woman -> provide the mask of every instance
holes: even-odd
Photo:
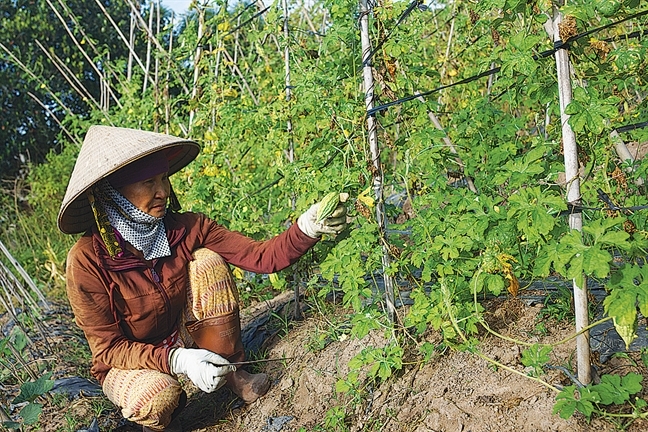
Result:
[[[259,242],[227,229],[201,214],[180,211],[168,178],[193,160],[200,151],[195,142],[161,134],[115,127],[92,126],[88,131],[76,162],[58,217],[59,230],[69,234],[84,233],[69,252],[67,263],[67,292],[77,323],[84,332],[92,352],[91,374],[99,380],[107,397],[121,409],[124,417],[143,426],[143,430],[180,430],[174,420],[186,401],[186,394],[175,377],[183,373],[201,390],[212,393],[224,384],[248,404],[267,392],[270,384],[266,374],[251,374],[231,364],[245,359],[240,333],[238,294],[228,264],[257,273],[272,273],[291,265],[325,234],[338,234],[346,226],[346,210],[340,204],[331,217],[320,223],[316,222],[317,203],[299,217],[297,223],[270,240]]]

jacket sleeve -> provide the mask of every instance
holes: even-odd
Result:
[[[228,262],[235,266],[251,272],[268,274],[284,269],[295,262],[313,246],[319,241],[304,234],[295,223],[282,233],[266,241],[256,241],[238,232],[231,231],[200,214],[198,224],[205,236],[204,241],[204,246],[219,254]]]
[[[123,333],[112,309],[111,292],[114,284],[107,281],[93,256],[79,249],[78,244],[69,251],[66,269],[67,285],[67,294],[74,313],[76,322],[83,331],[91,349],[93,361],[91,372],[101,383],[112,366],[121,369],[151,369],[170,374],[168,359],[170,348],[157,347],[149,344],[128,340]]]

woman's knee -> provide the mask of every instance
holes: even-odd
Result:
[[[153,430],[161,430],[171,422],[173,413],[179,406],[184,392],[178,381],[171,376],[158,371],[150,370],[127,370],[111,369],[103,384],[104,393],[111,401],[121,409],[124,418],[147,427]]]

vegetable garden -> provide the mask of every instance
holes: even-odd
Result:
[[[349,373],[337,380],[336,391],[359,403],[369,389],[452,351],[468,352],[497,369],[523,376],[556,394],[555,417],[605,418],[621,429],[648,418],[644,377],[636,373],[598,376],[590,367],[594,360],[588,331],[611,322],[626,348],[648,367],[648,349],[639,334],[648,315],[648,270],[644,264],[648,242],[648,200],[646,192],[648,138],[646,5],[638,0],[574,0],[560,6],[548,0],[499,0],[431,2],[377,2],[338,0],[259,3],[195,2],[189,14],[173,19],[155,2],[129,3],[133,33],[111,21],[110,9],[103,9],[107,24],[129,49],[127,57],[115,59],[93,41],[93,34],[63,1],[37,3],[57,13],[102,86],[96,95],[82,87],[71,70],[60,69],[76,96],[87,104],[88,114],[75,112],[29,64],[3,42],[2,56],[48,99],[49,120],[58,122],[60,151],[50,153],[45,163],[31,166],[22,186],[15,180],[12,193],[1,201],[5,216],[0,222],[0,240],[50,298],[64,298],[65,254],[75,240],[56,231],[55,217],[84,132],[92,123],[132,127],[193,138],[203,146],[199,158],[171,179],[184,210],[202,211],[226,226],[260,239],[280,233],[314,202],[333,190],[349,194],[350,227],[336,239],[324,238],[306,258],[289,269],[269,277],[234,271],[246,289],[240,293],[248,304],[301,286],[310,305],[337,296],[348,317],[342,330],[328,330],[337,337],[362,339],[379,332],[386,343],[365,348],[348,362]],[[572,293],[575,322],[572,335],[556,344],[510,338],[490,326],[486,317],[492,299],[517,299],[541,284],[565,287]],[[480,349],[485,337],[495,337],[522,349],[518,367],[506,366]],[[2,338],[2,381],[31,381],[12,366],[23,354],[16,351],[16,331]],[[348,404],[328,407],[326,424],[316,430],[346,430],[354,411]],[[5,288],[3,305],[9,312],[17,301],[30,322],[45,312],[26,306],[23,296]],[[559,345],[574,345],[574,357],[560,365],[552,364],[551,353]],[[549,368],[561,366],[569,383],[559,387],[545,379]],[[605,294],[601,304],[588,295],[588,284],[602,287]],[[27,189],[27,206],[20,207],[17,196]],[[48,47],[42,52],[63,55]]]

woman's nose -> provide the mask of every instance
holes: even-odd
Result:
[[[155,194],[156,198],[159,198],[166,199],[169,197],[170,193],[170,189],[169,185],[168,180],[164,179],[166,180],[161,180],[157,182],[156,183],[156,189]]]

